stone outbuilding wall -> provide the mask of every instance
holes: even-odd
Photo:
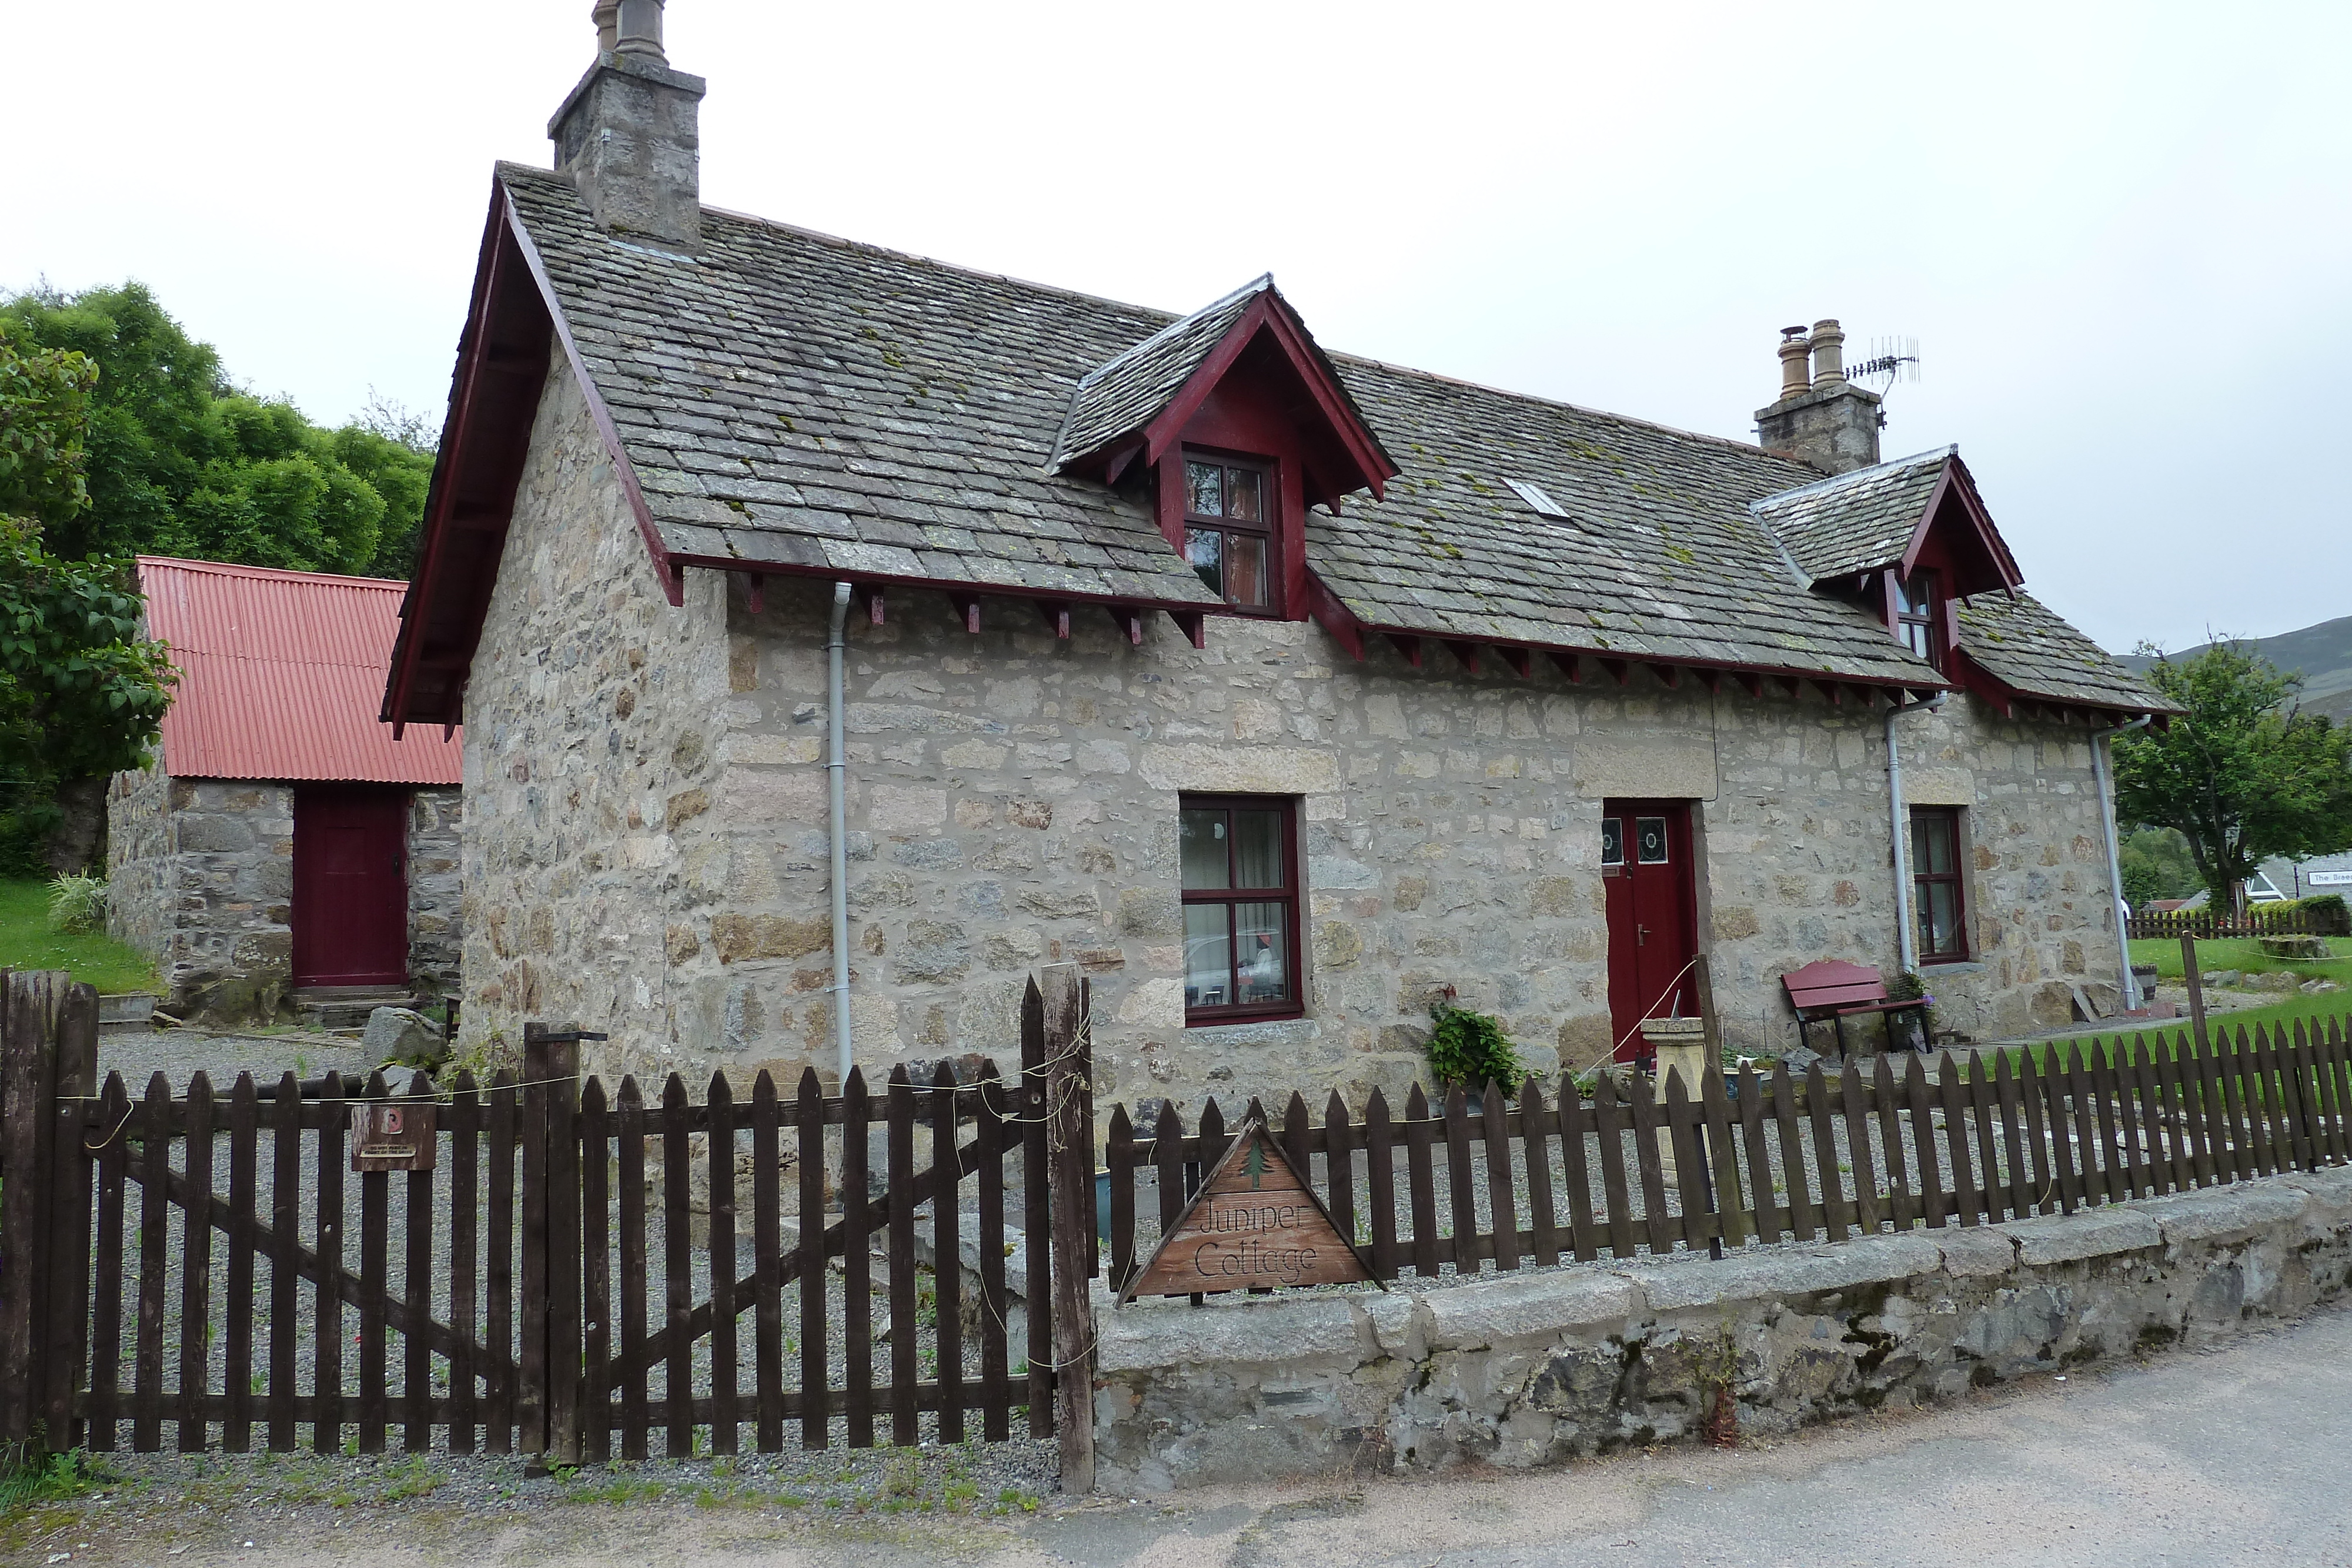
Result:
[[[1342,1472],[1429,1471],[1473,1462],[1517,1468],[1696,1437],[1725,1385],[1742,1434],[1771,1437],[1845,1414],[1947,1402],[1970,1389],[2101,1360],[2209,1343],[2342,1297],[2352,1271],[2352,1170],[2336,1169],[2010,1224],[1867,1237],[1829,1246],[1759,1248],[1718,1261],[1698,1255],[1565,1268],[1422,1289],[1215,1299],[1197,1309],[1177,1297],[1117,1307],[1096,1287],[1097,1486],[1122,1494]]]
[[[1599,827],[1606,797],[1693,800],[1701,933],[1728,1043],[1769,1050],[1796,1038],[1779,976],[1822,956],[1897,967],[1884,712],[1688,679],[1671,690],[1636,664],[1626,684],[1463,671],[1435,646],[1420,670],[1382,643],[1355,663],[1315,623],[1215,619],[1201,651],[1160,617],[1134,647],[1103,612],[1076,608],[1065,641],[1026,605],[989,600],[975,636],[938,593],[893,594],[883,626],[852,612],[846,683],[853,1039],[868,1071],[953,1052],[1013,1053],[1020,987],[1041,965],[1076,963],[1093,979],[1099,1099],[1384,1088],[1395,1095],[1421,1071],[1429,999],[1450,983],[1465,1004],[1499,1014],[1536,1069],[1589,1064],[1612,1047]],[[830,584],[772,577],[755,612],[742,583],[688,570],[681,608],[667,603],[576,385],[556,354],[467,694],[467,1042],[516,1041],[530,1019],[572,1020],[614,1037],[592,1065],[636,1071],[833,1070],[824,653]],[[1967,806],[1971,961],[1930,975],[1942,1021],[1981,1039],[2067,1019],[2073,984],[2117,968],[2092,759],[2083,730],[2004,719],[1975,697],[1896,717],[1912,801]],[[1180,792],[1278,793],[1298,801],[1305,874],[1305,1018],[1187,1030],[1175,841]]]
[[[295,786],[284,782],[171,778],[159,766],[116,774],[109,788],[109,931],[153,959],[165,989],[163,1010],[188,1021],[247,1022],[277,1017],[291,984],[294,807]],[[412,983],[435,993],[457,990],[462,944],[457,883],[462,814],[458,789],[417,789],[410,802],[409,856]]]

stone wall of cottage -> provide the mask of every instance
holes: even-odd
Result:
[[[291,954],[293,789],[268,781],[171,779],[158,767],[117,775],[110,788],[110,931],[153,957],[165,989],[163,1009],[187,1021],[236,1023],[273,1017],[289,987]]]
[[[613,1039],[583,1053],[592,1070],[696,1065],[673,1054],[672,952],[690,961],[699,942],[682,904],[715,898],[727,883],[705,842],[728,685],[720,579],[708,571],[688,574],[684,609],[668,605],[579,390],[559,348],[539,412],[467,698],[462,875],[465,989],[458,1050],[492,1061],[516,1061],[525,1022],[572,1021]]]
[[[1102,614],[1077,613],[1066,643],[1013,603],[990,603],[988,628],[970,635],[940,595],[894,595],[883,628],[854,617],[847,683],[854,1038],[870,1067],[971,1051],[1012,1056],[1021,982],[1045,963],[1076,963],[1092,977],[1102,1099],[1385,1087],[1393,1097],[1420,1072],[1428,999],[1444,985],[1503,1019],[1535,1066],[1583,1065],[1611,1046],[1599,825],[1605,796],[1692,798],[1702,867],[1699,918],[1728,1042],[1769,1050],[1796,1038],[1778,977],[1820,956],[1897,965],[1882,711],[1684,684],[1570,685],[1554,670],[1468,676],[1436,650],[1418,671],[1384,644],[1356,664],[1315,625],[1212,621],[1207,650],[1193,651],[1163,618],[1134,649]],[[680,890],[671,915],[671,1048],[703,1063],[831,1064],[824,825],[823,584],[777,583],[755,617],[739,591],[731,603],[726,719],[703,874]],[[1932,973],[1941,1022],[1981,1038],[2066,1020],[2069,982],[2113,968],[2097,804],[2083,732],[2032,729],[1958,698],[1897,718],[1915,802],[1968,805],[1973,962]],[[1307,878],[1307,1017],[1297,1021],[1186,1030],[1174,836],[1180,790],[1274,792],[1298,798]]]
[[[117,772],[108,783],[108,928],[110,936],[153,957],[163,954],[176,899],[171,856],[169,807],[171,781],[157,760],[142,768]]]
[[[463,946],[462,883],[462,790],[453,788],[420,788],[412,795],[407,838],[407,862],[410,891],[410,966],[412,980],[419,990],[437,995],[457,995],[461,985]]]
[[[163,1010],[190,1021],[233,1024],[275,1018],[291,984],[294,786],[269,781],[172,779],[156,766],[116,774],[109,787],[109,932],[153,959],[165,989]],[[461,943],[457,891],[459,793],[449,789],[419,789],[412,801],[409,842],[411,976],[427,992],[454,991],[458,982]]]
[[[881,627],[852,614],[846,679],[853,1039],[868,1071],[971,1051],[1013,1058],[1021,985],[1045,964],[1076,963],[1093,979],[1101,1099],[1405,1087],[1422,1073],[1429,998],[1444,986],[1504,1019],[1536,1067],[1582,1066],[1611,1048],[1599,821],[1607,796],[1694,800],[1700,926],[1727,1041],[1745,1050],[1783,1047],[1796,1037],[1778,977],[1821,956],[1897,965],[1883,712],[1688,680],[1670,690],[1637,666],[1627,685],[1464,672],[1435,647],[1419,671],[1381,643],[1357,664],[1315,625],[1214,620],[1200,651],[1160,617],[1133,648],[1103,613],[1079,610],[1064,642],[1024,605],[988,600],[975,637],[938,593],[898,591]],[[826,582],[772,578],[755,613],[741,583],[689,570],[683,609],[667,605],[579,394],[557,356],[467,696],[464,1047],[511,1054],[526,1020],[575,1020],[613,1039],[583,1053],[599,1070],[834,1073],[824,748]],[[1941,1023],[1981,1038],[2066,1021],[2070,988],[2115,968],[2096,798],[2084,732],[2013,723],[1960,697],[1897,718],[1913,802],[1967,806],[1972,961],[1931,972]],[[1186,1030],[1174,831],[1182,790],[1275,793],[1298,800],[1306,875],[1307,1017],[1281,1022]]]

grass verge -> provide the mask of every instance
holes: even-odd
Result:
[[[2214,1031],[2260,1029],[2291,1031],[2296,1022],[2324,1030],[2328,1022],[2352,1017],[2352,946],[2341,937],[2331,942],[2338,956],[2324,960],[2285,960],[2265,956],[2255,939],[2200,941],[2196,946],[2200,971],[2237,970],[2251,973],[2287,972],[2305,979],[2333,979],[2346,989],[2315,994],[2285,993],[2273,1004],[2209,1013],[2209,1025]],[[2189,1019],[2183,1019],[2115,1031],[2096,1031],[2034,1043],[2030,1048],[2038,1070],[2046,1071],[2053,1051],[2067,1045],[2113,1060],[2118,1046],[2137,1036],[2153,1042],[2189,1033]],[[2178,939],[2147,939],[2130,943],[2134,965],[2156,965],[2160,982],[2179,985],[2184,978],[2182,950]]]
[[[69,969],[77,981],[89,983],[105,994],[160,989],[152,964],[133,948],[103,934],[68,935],[50,930],[47,924],[47,892],[38,881],[0,880],[0,969]]]

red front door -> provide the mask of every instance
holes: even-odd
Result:
[[[1696,953],[1695,879],[1688,802],[1612,800],[1603,802],[1603,873],[1609,936],[1609,988],[1617,1060],[1631,1061],[1646,1054],[1637,1031],[1643,1018],[1695,1015],[1696,992],[1688,966]]]
[[[293,981],[298,986],[404,985],[408,975],[408,893],[404,858],[409,793],[399,789],[320,785],[298,787],[295,797],[292,925]]]

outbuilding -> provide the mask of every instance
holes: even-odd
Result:
[[[178,678],[155,755],[146,768],[117,774],[109,789],[110,930],[154,958],[168,991],[162,1009],[180,1019],[235,1023],[297,1012],[330,1025],[356,1020],[373,1005],[455,988],[460,953],[458,852],[461,733],[453,727],[413,728],[398,738],[376,716],[406,583],[144,556],[136,561],[150,636],[167,644]]]

